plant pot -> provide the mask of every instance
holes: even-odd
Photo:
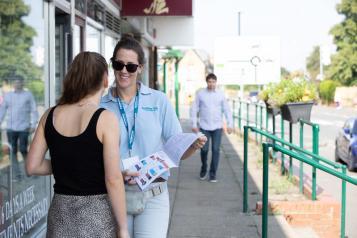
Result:
[[[314,103],[312,101],[310,102],[303,102],[287,103],[281,106],[281,115],[283,119],[288,121],[292,123],[297,123],[299,119],[302,119],[310,122],[311,110]]]
[[[279,107],[272,107],[268,102],[264,101],[265,105],[266,105],[266,109],[268,114],[272,114],[274,116],[278,115],[280,112],[281,111]]]

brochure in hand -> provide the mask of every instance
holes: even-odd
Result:
[[[167,141],[163,147],[163,150],[154,153],[146,157],[141,159],[137,156],[133,157],[123,160],[123,165],[124,169],[128,169],[131,171],[137,171],[141,174],[134,178],[141,190],[145,191],[153,181],[165,172],[174,167],[178,167],[180,160],[185,152],[202,134],[186,133],[180,133],[180,134],[173,136]]]

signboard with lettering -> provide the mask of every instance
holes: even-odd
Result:
[[[12,237],[16,238],[27,237],[32,237],[41,224],[45,224],[49,205],[49,200],[47,190],[43,189],[41,185],[32,184],[32,185],[13,192],[15,192],[12,197],[4,197],[0,203],[0,238],[8,238]],[[40,183],[44,182],[44,178],[36,180]]]
[[[129,0],[122,0],[122,16],[192,16],[192,0],[179,0],[181,1],[173,0],[135,0],[137,1]]]

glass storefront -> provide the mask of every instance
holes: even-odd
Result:
[[[95,28],[90,25],[87,25],[86,30],[86,40],[87,50],[95,52],[101,53],[101,31]]]
[[[44,177],[35,176],[27,177],[24,166],[29,144],[33,137],[34,129],[37,125],[40,116],[45,111],[44,102],[45,86],[44,63],[45,49],[44,36],[45,32],[44,5],[42,0],[23,0],[21,1],[7,1],[0,11],[1,32],[0,57],[0,83],[1,87],[0,106],[1,133],[0,170],[0,238],[17,237],[35,237],[46,229],[46,217],[51,195],[50,176]],[[11,13],[9,9],[15,9]]]
[[[105,51],[104,56],[107,61],[109,65],[109,73],[108,77],[109,81],[109,85],[112,85],[115,79],[112,67],[110,62],[110,58],[112,57],[115,46],[118,40],[108,35],[106,35],[105,38]]]
[[[52,195],[52,186],[53,180],[51,176],[27,176],[25,172],[25,164],[27,152],[34,135],[34,129],[45,110],[54,103],[61,93],[63,79],[74,56],[85,49],[102,53],[108,61],[119,37],[119,32],[107,29],[102,20],[108,10],[108,6],[93,4],[93,0],[74,0],[76,9],[82,14],[79,22],[73,22],[70,13],[70,0],[56,0],[52,1],[36,0],[19,0],[15,1],[3,1],[0,13],[0,146],[0,238],[43,237],[46,231],[46,218]],[[96,17],[89,19],[85,15],[87,4],[90,11],[96,5],[104,8],[94,8]],[[48,153],[45,158],[50,160]],[[119,22],[117,14],[115,19]]]

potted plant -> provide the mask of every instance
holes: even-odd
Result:
[[[292,123],[296,123],[300,118],[309,121],[311,113],[312,106],[317,98],[317,91],[315,85],[303,78],[295,78],[291,80],[286,79],[277,84],[273,93],[270,97],[268,101],[271,104],[277,107],[280,107],[283,119],[288,121]]]
[[[278,84],[273,83],[269,83],[259,94],[259,98],[265,103],[268,114],[277,115],[280,113],[280,107],[277,107],[277,106],[270,103],[269,102],[270,97],[272,96],[274,92],[277,85]]]

